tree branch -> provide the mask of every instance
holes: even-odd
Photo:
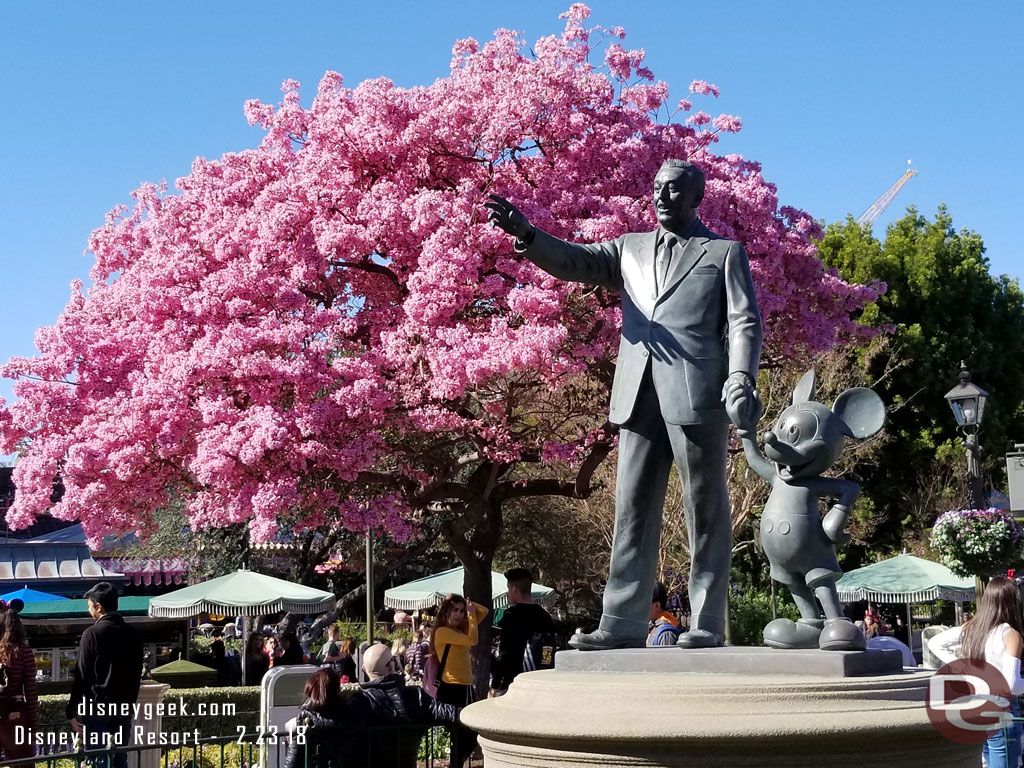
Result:
[[[610,438],[593,444],[589,453],[580,466],[575,482],[577,498],[585,498],[591,494],[591,482],[594,472],[607,457],[613,448],[613,442]],[[605,421],[600,430],[607,435],[618,429],[609,421]]]
[[[383,265],[368,261],[359,263],[355,263],[342,261],[328,261],[329,265],[335,267],[355,269],[384,276],[391,281],[403,296],[407,295],[407,291],[400,281],[397,275],[390,269]]]

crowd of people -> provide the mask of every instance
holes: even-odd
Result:
[[[321,668],[308,680],[298,721],[309,735],[305,746],[295,743],[289,758],[293,765],[329,766],[335,764],[332,754],[344,745],[351,755],[375,754],[372,764],[379,765],[380,755],[391,754],[388,765],[414,765],[417,748],[424,729],[432,725],[448,725],[455,732],[453,765],[462,765],[476,747],[476,735],[457,723],[460,710],[476,698],[477,683],[471,653],[480,641],[479,625],[488,615],[487,608],[454,593],[443,600],[434,617],[412,627],[411,637],[399,631],[390,646],[379,643],[358,649],[353,638],[341,638],[339,624],[328,625],[324,644],[311,656],[293,631],[281,634],[252,632],[247,639],[244,659],[232,652],[237,671],[235,675],[222,636],[214,639],[211,648],[221,683],[234,684],[243,666],[249,685],[258,684],[271,667],[313,663]],[[104,581],[86,592],[88,611],[94,622],[81,636],[66,714],[72,731],[88,736],[87,750],[108,750],[115,744],[130,743],[131,716],[110,715],[108,704],[133,704],[138,698],[144,666],[143,646],[137,631],[119,614],[117,589]],[[531,598],[532,574],[521,568],[508,571],[508,605],[498,623],[490,695],[501,695],[520,671],[553,666],[554,626],[549,614]],[[0,752],[7,761],[33,755],[34,745],[16,738],[16,729],[33,730],[39,726],[35,658],[18,613],[21,604],[0,604]],[[371,744],[369,726],[405,726],[398,738],[384,735]],[[123,768],[127,763],[127,753],[117,752],[99,759],[106,768]],[[361,660],[361,689],[345,699],[341,686],[359,681],[357,659]],[[543,650],[532,648],[539,636]]]
[[[288,767],[328,768],[341,749],[346,753],[346,765],[415,765],[417,749],[425,729],[433,725],[447,725],[453,732],[452,766],[462,766],[477,749],[475,733],[458,723],[461,710],[475,699],[478,685],[471,654],[480,641],[479,624],[488,617],[488,609],[461,595],[451,593],[442,601],[433,617],[424,619],[408,638],[398,633],[390,646],[379,642],[361,650],[363,679],[362,689],[346,698],[339,693],[345,680],[354,680],[355,649],[351,640],[340,640],[337,624],[330,627],[319,655],[320,668],[306,683],[304,703],[294,724],[305,728],[305,743],[293,742],[288,755]],[[500,696],[521,671],[553,665],[554,625],[550,615],[532,600],[532,574],[526,569],[518,568],[507,571],[508,605],[497,623],[489,695]],[[550,647],[548,663],[531,663],[531,645],[538,637]],[[399,727],[398,733],[379,731],[380,727]]]
[[[507,571],[508,603],[496,623],[489,686],[476,678],[472,650],[480,644],[480,627],[489,614],[485,607],[455,593],[443,599],[435,615],[411,626],[411,633],[397,631],[391,644],[377,643],[358,648],[353,638],[342,638],[339,624],[327,626],[323,645],[311,656],[294,633],[249,636],[244,662],[250,684],[257,684],[271,667],[312,662],[320,667],[307,681],[296,725],[303,727],[306,739],[293,741],[288,754],[288,767],[329,768],[339,763],[339,750],[345,750],[345,765],[415,766],[418,746],[426,729],[437,724],[449,727],[454,735],[452,766],[462,766],[476,748],[476,735],[458,722],[461,711],[486,687],[490,696],[502,696],[521,672],[551,667],[557,641],[552,616],[532,599],[532,574],[524,568]],[[117,591],[103,582],[86,593],[89,614],[95,621],[81,636],[67,712],[72,730],[93,737],[86,749],[104,749],[120,741],[131,726],[131,717],[111,716],[95,704],[135,703],[140,689],[144,652],[137,632],[119,615]],[[1020,588],[1014,580],[998,576],[985,589],[975,616],[931,639],[929,649],[945,663],[957,658],[981,658],[999,670],[1012,693],[1013,714],[1019,717],[1018,695],[1024,694],[1021,662],[1024,610]],[[32,756],[33,746],[16,739],[16,728],[37,729],[39,714],[34,655],[19,616],[20,602],[0,603],[0,752],[7,761]],[[656,584],[651,600],[648,646],[672,646],[685,628],[685,618],[673,610],[665,584]],[[1020,723],[992,735],[985,744],[986,765],[992,768],[1020,765]],[[887,624],[871,606],[858,623],[869,642],[910,640],[908,628],[899,614]],[[128,760],[124,753],[114,753],[107,768],[123,768]],[[356,692],[344,692],[343,685],[361,681]]]
[[[260,632],[251,632],[245,647],[245,679],[249,685],[258,685],[268,670],[274,667],[312,663],[310,655],[304,647],[295,632],[266,635]],[[350,654],[343,654],[338,650],[343,644],[327,642],[324,647],[324,652],[331,646],[334,650],[334,657],[339,663]],[[355,681],[354,665],[349,659],[351,667],[346,667],[348,680]],[[347,648],[351,649],[353,642],[349,640]]]

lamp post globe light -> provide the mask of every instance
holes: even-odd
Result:
[[[945,395],[956,419],[959,431],[964,435],[967,460],[967,479],[968,507],[972,509],[984,508],[984,498],[979,461],[980,449],[978,438],[988,392],[971,382],[971,375],[962,360],[958,384]]]

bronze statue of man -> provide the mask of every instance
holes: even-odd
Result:
[[[569,644],[582,651],[644,646],[659,548],[662,516],[669,474],[674,461],[683,485],[685,516],[692,558],[689,585],[691,629],[680,636],[678,646],[690,648],[721,646],[725,629],[732,543],[730,510],[726,484],[726,463],[729,420],[752,404],[762,339],[761,322],[747,255],[742,244],[715,236],[697,217],[696,209],[704,197],[705,175],[692,163],[668,159],[654,178],[653,201],[660,227],[652,232],[626,234],[612,241],[589,245],[567,243],[536,228],[510,202],[491,194],[489,221],[516,238],[515,249],[553,276],[620,291],[622,307],[622,331],[611,398],[610,420],[620,426],[615,521],[609,576],[598,630],[574,635]],[[723,400],[726,389],[731,393],[728,415]]]

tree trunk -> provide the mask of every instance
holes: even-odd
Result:
[[[474,673],[474,686],[477,698],[485,698],[489,685],[490,655],[492,633],[493,603],[491,589],[491,568],[494,550],[487,552],[474,552],[475,557],[463,563],[465,571],[464,589],[466,597],[486,607],[489,613],[478,626],[479,639],[477,644],[472,650],[472,657]]]

